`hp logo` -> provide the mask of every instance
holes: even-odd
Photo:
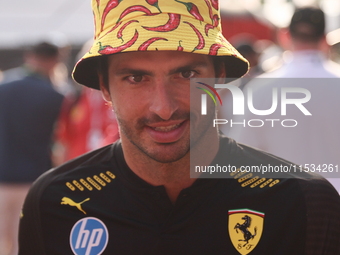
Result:
[[[108,231],[106,227],[103,222],[96,218],[92,217],[88,217],[80,220],[74,225],[71,231],[70,238],[70,245],[72,250],[75,255],[100,255],[105,249],[107,245],[109,236],[108,235]]]

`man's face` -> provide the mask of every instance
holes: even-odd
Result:
[[[182,158],[189,152],[190,146],[190,78],[210,78],[215,77],[214,65],[211,57],[199,54],[168,51],[153,52],[131,52],[113,55],[109,57],[108,65],[109,81],[109,92],[101,81],[101,86],[105,99],[112,102],[120,128],[123,147],[127,148],[133,153],[141,153],[158,162],[167,163],[173,162]],[[191,136],[197,139],[207,130],[208,124],[200,124],[191,129],[198,135]]]

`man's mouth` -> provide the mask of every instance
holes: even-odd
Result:
[[[178,121],[173,121],[165,123],[156,123],[149,126],[146,126],[146,130],[152,139],[153,140],[158,143],[172,143],[178,141],[182,136],[187,128],[189,124],[189,120],[180,120],[182,121],[176,120]]]
[[[180,124],[176,124],[169,126],[164,126],[156,127],[152,128],[156,131],[163,132],[168,132],[173,130],[179,127],[179,125],[180,127],[182,123],[178,123]]]

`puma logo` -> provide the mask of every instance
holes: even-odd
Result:
[[[87,213],[81,208],[81,206],[82,204],[87,201],[91,199],[89,198],[88,198],[83,201],[79,203],[74,202],[72,199],[65,197],[63,197],[62,200],[61,204],[63,205],[67,205],[74,206],[79,210],[85,214]]]

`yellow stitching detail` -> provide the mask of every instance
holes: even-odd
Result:
[[[90,181],[90,185],[91,183],[97,190],[101,190],[101,188],[91,177],[87,177],[86,179],[89,183]]]
[[[68,183],[67,181],[66,186],[73,191],[77,190],[76,189],[69,181]]]
[[[263,188],[271,182],[274,180],[272,179],[268,179],[267,181],[260,186],[260,188]]]
[[[93,189],[91,185],[83,179],[80,179],[80,182],[90,191],[94,190]]]
[[[93,177],[97,182],[103,186],[106,186],[106,183],[100,178],[96,175],[93,176]]]
[[[111,181],[104,173],[100,173],[100,177],[106,181],[108,183],[112,182]]]
[[[84,189],[82,185],[80,184],[75,180],[73,180],[73,183],[79,190],[84,191]]]

